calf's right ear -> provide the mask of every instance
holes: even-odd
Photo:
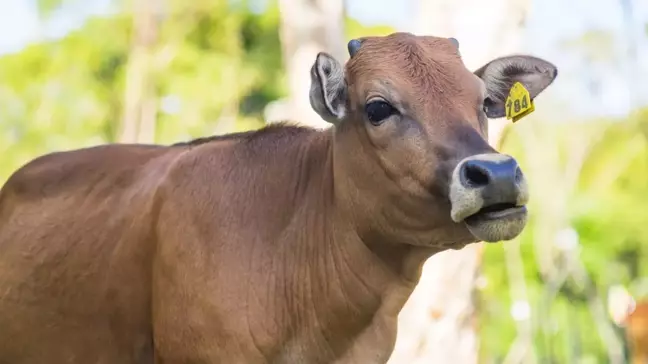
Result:
[[[487,89],[488,103],[484,105],[486,108],[486,115],[490,118],[499,118],[506,116],[506,100],[511,89],[516,82],[520,82],[527,89],[532,100],[552,84],[556,77],[558,72],[556,66],[549,62],[543,59],[526,55],[514,55],[497,58],[491,61],[473,73],[482,79]]]
[[[346,111],[347,87],[345,79],[343,66],[329,54],[320,52],[317,56],[310,73],[311,79],[311,85],[309,98],[312,108],[326,121],[333,124],[337,124],[344,119]]]

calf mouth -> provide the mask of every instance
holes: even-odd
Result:
[[[477,224],[481,222],[487,222],[501,219],[514,218],[522,214],[526,214],[527,210],[526,206],[519,206],[513,203],[498,203],[492,205],[486,206],[480,209],[480,210],[464,219],[466,224]]]
[[[525,227],[527,219],[527,209],[525,205],[517,205],[513,203],[499,203],[483,207],[475,213],[466,217],[463,221],[472,235],[481,240],[487,242],[494,242],[510,240],[519,235]]]

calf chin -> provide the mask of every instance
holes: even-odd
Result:
[[[496,218],[484,216],[480,214],[475,215],[468,218],[464,221],[468,229],[473,236],[479,240],[487,242],[494,242],[511,240],[518,236],[523,230],[526,225],[527,219],[527,212],[525,207],[519,207],[507,212],[506,216],[502,216]]]

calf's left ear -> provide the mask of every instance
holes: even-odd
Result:
[[[485,84],[488,98],[485,101],[485,105],[486,115],[490,118],[499,118],[505,116],[505,103],[508,95],[511,88],[516,82],[520,82],[527,89],[532,100],[549,86],[557,76],[557,70],[556,66],[547,61],[536,57],[524,55],[516,55],[498,58],[491,61],[473,73],[481,78]]]

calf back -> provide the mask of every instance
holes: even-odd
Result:
[[[155,185],[171,159],[169,153],[154,147],[107,146],[66,153],[58,153],[36,159],[14,174],[0,192],[0,362],[13,364],[28,363],[139,363],[152,356],[150,309],[152,239],[151,222],[155,205]]]

